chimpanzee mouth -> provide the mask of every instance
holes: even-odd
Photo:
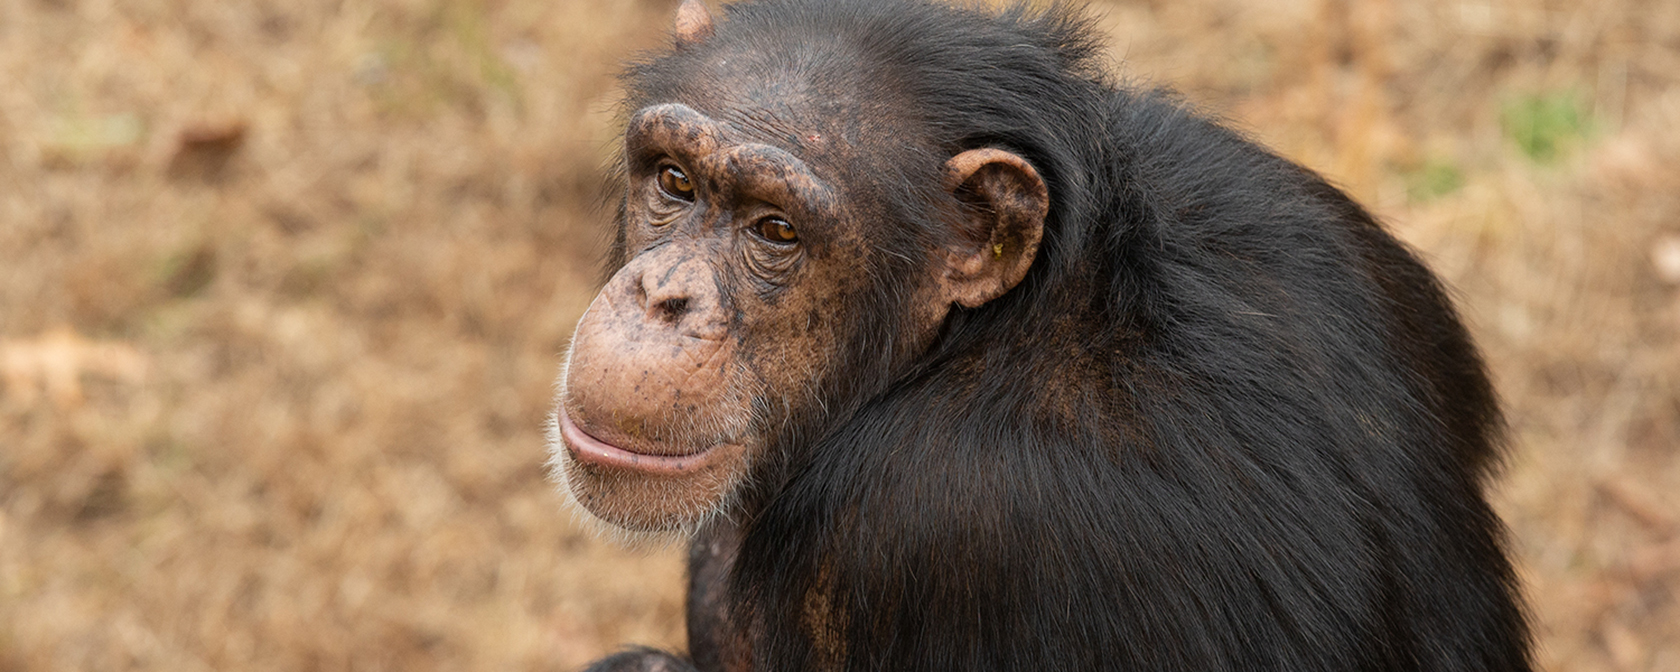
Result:
[[[687,454],[675,455],[644,453],[609,444],[590,435],[574,423],[563,405],[557,410],[562,439],[573,458],[585,464],[625,469],[663,475],[679,475],[692,473],[710,466],[720,454],[728,452],[717,449],[729,444],[720,444]]]

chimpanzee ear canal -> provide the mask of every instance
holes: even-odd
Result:
[[[999,297],[1021,281],[1034,261],[1049,208],[1048,189],[1036,169],[1021,156],[1001,149],[984,148],[962,152],[946,162],[946,189],[962,203],[961,220],[947,248],[948,262],[942,281],[943,299],[967,307],[976,307]]]

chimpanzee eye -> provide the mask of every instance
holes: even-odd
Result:
[[[694,197],[694,189],[691,180],[681,169],[673,165],[666,165],[660,168],[658,179],[658,184],[663,191],[674,198],[685,201],[692,201]]]
[[[759,235],[769,241],[784,244],[790,244],[798,241],[798,236],[793,226],[785,220],[779,217],[767,217],[758,221],[758,231]]]

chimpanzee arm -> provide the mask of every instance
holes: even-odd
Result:
[[[733,667],[727,662],[742,660],[744,642],[738,629],[730,623],[726,586],[741,544],[741,531],[733,521],[720,520],[705,527],[691,543],[689,559],[690,584],[687,602],[687,620],[690,654],[695,666],[705,672],[722,672]]]
[[[694,672],[696,668],[689,662],[671,654],[653,649],[637,647],[597,661],[587,668],[584,672]]]
[[[687,600],[687,624],[692,662],[666,652],[639,646],[594,662],[583,672],[723,672],[741,667],[729,665],[727,661],[741,661],[743,640],[729,622],[727,598],[727,580],[739,549],[741,538],[740,530],[733,522],[719,521],[704,528],[691,543],[689,560],[690,584]]]

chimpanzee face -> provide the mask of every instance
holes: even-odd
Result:
[[[880,211],[861,199],[848,199],[856,185],[826,182],[798,154],[677,102],[650,106],[634,114],[624,135],[628,183],[619,235],[626,261],[601,290],[576,329],[556,408],[554,454],[567,489],[584,508],[609,523],[638,532],[685,529],[722,510],[789,425],[819,433],[829,411],[847,404],[834,396],[856,364],[858,334],[891,331],[894,352],[875,353],[880,362],[908,362],[926,348],[953,305],[977,306],[1003,293],[1020,280],[1033,260],[1049,198],[1034,168],[1013,154],[993,149],[965,151],[946,162],[943,186],[952,201],[927,216],[947,223],[948,235],[931,248],[893,253],[918,260],[913,278],[895,278],[891,291],[883,292],[878,241],[887,239]],[[884,293],[899,296],[886,315],[867,314]],[[856,169],[825,174],[868,175]]]
[[[738,140],[731,128],[678,103],[645,108],[632,118],[625,136],[628,183],[621,234],[628,261],[606,284],[577,328],[558,411],[560,429],[568,450],[560,454],[572,493],[583,506],[609,522],[632,529],[660,529],[687,524],[714,510],[734,491],[767,440],[766,426],[790,409],[776,400],[808,397],[807,386],[823,377],[842,330],[829,322],[839,312],[826,307],[856,303],[849,295],[865,285],[861,266],[843,261],[869,255],[861,235],[840,205],[835,187],[818,178],[799,157],[774,146]]]

